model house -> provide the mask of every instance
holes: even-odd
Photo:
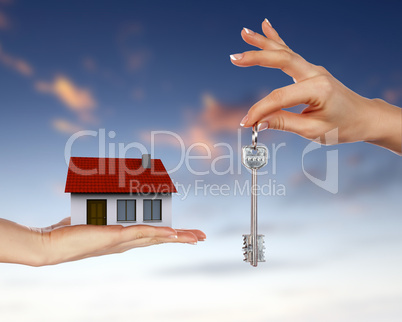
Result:
[[[170,177],[160,159],[151,159],[150,154],[144,154],[141,159],[95,158],[91,157],[70,157],[65,192],[71,194],[71,225],[83,224],[102,225],[119,225],[148,224],[156,226],[171,226],[172,220],[172,194],[177,192],[175,187]]]

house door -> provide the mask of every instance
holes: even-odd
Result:
[[[94,225],[106,225],[106,200],[87,200],[87,224]]]

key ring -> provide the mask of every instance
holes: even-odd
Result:
[[[258,135],[257,124],[254,124],[252,128],[252,145],[254,150],[256,150],[257,146],[257,141]]]

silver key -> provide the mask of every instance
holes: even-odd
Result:
[[[268,156],[268,151],[266,147],[262,145],[257,145],[257,136],[258,134],[256,125],[253,126],[252,141],[252,145],[242,147],[242,164],[252,171],[251,196],[252,196],[251,205],[251,234],[247,235],[243,235],[243,247],[244,261],[249,262],[252,266],[256,267],[259,262],[265,262],[264,251],[265,250],[263,235],[258,235],[257,228],[257,170],[261,168],[267,164]]]

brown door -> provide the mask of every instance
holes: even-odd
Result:
[[[87,200],[87,224],[94,225],[106,225],[106,200]]]

